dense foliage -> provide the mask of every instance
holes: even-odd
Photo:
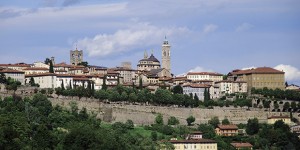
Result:
[[[274,89],[269,89],[265,87],[266,88],[260,89],[258,89],[252,88],[251,91],[252,94],[260,94],[266,97],[272,97],[280,99],[284,99],[295,100],[300,101],[300,92],[293,90],[283,90],[276,88],[278,89],[272,90]]]

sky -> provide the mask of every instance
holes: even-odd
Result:
[[[48,57],[54,56],[56,63],[70,61],[69,54],[70,50],[77,48],[84,51],[84,60],[93,65],[112,67],[120,66],[121,62],[130,61],[135,69],[138,61],[143,58],[145,49],[150,55],[152,49],[155,57],[161,60],[161,46],[166,36],[171,46],[171,67],[173,75],[177,75],[191,71],[211,71],[226,74],[232,70],[253,67],[270,67],[285,71],[286,80],[290,84],[294,83],[300,85],[300,0],[187,0],[110,0],[0,0],[0,63],[16,63],[20,62],[31,63],[38,61],[43,61]]]

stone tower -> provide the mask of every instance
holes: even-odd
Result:
[[[70,64],[72,65],[76,65],[82,62],[83,60],[83,51],[81,50],[77,50],[77,47],[76,50],[70,50]]]
[[[170,60],[171,62],[170,58],[171,60],[170,53],[170,48],[171,46],[169,44],[167,38],[166,40],[166,36],[162,46],[162,68],[163,68],[167,69],[171,74],[171,65]]]

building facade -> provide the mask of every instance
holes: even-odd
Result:
[[[170,143],[172,143],[174,146],[175,150],[217,150],[217,142],[213,140],[207,139],[200,139],[196,140],[171,140]]]
[[[217,135],[224,136],[234,136],[238,135],[238,127],[235,125],[232,124],[228,125],[218,125],[215,130],[215,132]]]
[[[183,85],[183,94],[188,94],[186,95],[192,94],[193,96],[196,95],[198,96],[199,100],[204,101],[204,95],[205,89],[208,90],[209,90],[210,86],[205,84],[185,84],[187,85]]]
[[[274,89],[278,88],[284,90],[285,88],[285,73],[282,71],[277,70],[269,67],[261,67],[257,68],[254,68],[246,70],[234,70],[228,74],[228,79],[232,81],[243,81],[247,82],[248,90],[248,92],[251,91],[251,88],[262,88],[266,87],[270,89]]]
[[[187,75],[187,79],[194,81],[205,80],[209,80],[215,82],[223,80],[223,75],[218,73],[210,72],[188,72]]]

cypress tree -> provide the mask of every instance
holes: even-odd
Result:
[[[50,73],[54,73],[53,64],[53,63],[54,62],[50,61],[49,71]]]
[[[61,85],[62,90],[65,90],[64,83],[63,79]]]
[[[143,82],[141,77],[139,80],[139,89],[142,89],[143,87]]]
[[[103,82],[102,89],[105,90],[107,89],[106,80],[106,74],[103,79]]]

